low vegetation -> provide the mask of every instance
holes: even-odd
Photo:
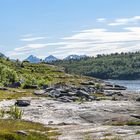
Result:
[[[49,128],[46,127],[38,123],[28,122],[29,121],[13,120],[2,120],[4,119],[0,120],[0,140],[40,140],[38,139],[43,140],[55,140],[56,138],[59,134],[60,133],[57,133],[55,129]],[[21,130],[21,134],[20,132]]]
[[[23,111],[19,108],[16,106],[11,106],[10,109],[9,113],[11,118],[14,119],[21,119],[23,115]]]
[[[26,62],[14,61],[16,62],[11,61],[7,58],[4,58],[0,57],[0,86],[11,86],[11,84],[18,82],[22,83],[21,84],[21,88],[23,88],[29,86],[36,85],[39,87],[41,87],[43,85],[51,85],[60,82],[75,84],[77,84],[83,81],[87,80],[87,77],[83,77],[74,75],[70,75],[65,73],[62,67],[55,66],[43,63],[35,64],[30,63],[25,61]]]
[[[8,100],[13,99],[17,99],[23,97],[29,97],[29,96],[33,97],[34,95],[33,96],[33,91],[28,89],[29,90],[25,90],[21,89],[23,90],[15,89],[10,89],[5,91],[1,90],[0,91],[0,101],[5,99]]]
[[[0,140],[40,140],[55,140],[59,133],[57,133],[55,129],[49,128],[46,127],[38,123],[28,122],[30,121],[25,121],[21,120],[22,118],[23,112],[19,107],[15,106],[10,106],[9,109],[6,110],[2,109],[4,108],[0,109]],[[3,119],[6,118],[8,119]]]
[[[3,108],[1,109],[0,110],[0,118],[4,118],[7,114],[8,116],[8,117],[15,120],[16,119],[21,119],[23,115],[23,111],[18,107],[15,105],[9,107],[9,111],[4,110]]]
[[[140,134],[140,131],[137,131],[136,134]]]
[[[122,126],[126,125],[131,126],[140,126],[140,121],[123,121],[121,122],[113,122],[112,125],[117,126]]]

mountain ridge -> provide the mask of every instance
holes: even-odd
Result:
[[[69,55],[63,59],[59,59],[56,57],[52,55],[47,56],[45,59],[41,59],[33,55],[28,56],[24,61],[29,61],[31,63],[38,63],[43,62],[50,63],[60,60],[79,60],[83,58],[86,58],[88,56],[84,55],[78,55],[72,54],[74,55]]]

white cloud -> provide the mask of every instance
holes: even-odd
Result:
[[[44,36],[40,37],[28,37],[20,39],[22,41],[33,41],[45,39],[48,37],[42,37]]]
[[[20,41],[24,41],[27,42],[41,40],[49,38],[45,36],[35,36],[32,34],[26,34],[22,36],[20,40]]]
[[[22,51],[36,49],[38,49],[46,47],[46,44],[28,44],[22,47],[15,48],[14,51],[18,51],[16,52]]]
[[[106,18],[99,18],[95,20],[97,21],[95,22],[99,22],[102,23],[106,22]]]
[[[90,55],[94,55],[106,53],[123,52],[133,51],[140,50],[140,27],[126,27],[128,28],[124,28],[123,31],[115,32],[117,31],[109,31],[105,29],[98,29],[84,30],[80,32],[69,37],[62,38],[65,40],[70,42],[72,42],[60,48],[65,50],[73,52],[74,51],[78,53],[82,53],[82,52]]]
[[[112,22],[108,23],[109,26],[113,26],[126,25],[130,23],[136,24],[137,23],[140,21],[140,16],[133,16],[135,17],[127,18],[123,18],[117,19]]]
[[[134,41],[140,40],[140,27],[128,27],[123,29],[125,29],[125,31],[116,32],[114,31],[109,31],[105,29],[98,29],[84,30],[70,37],[66,37],[62,39],[74,41],[76,42],[80,42],[87,41],[91,43],[91,42],[95,44],[98,44],[108,42],[117,42],[121,41],[121,42],[136,40]]]

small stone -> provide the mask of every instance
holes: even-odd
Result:
[[[22,130],[19,130],[15,132],[19,135],[27,136],[28,135],[27,132],[26,132]]]
[[[48,123],[49,125],[53,124],[53,121],[49,121]]]

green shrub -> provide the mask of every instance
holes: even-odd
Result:
[[[37,81],[35,77],[28,75],[26,75],[25,78],[25,85],[36,85],[37,83]]]
[[[10,84],[16,82],[18,78],[17,73],[13,70],[2,64],[0,64],[0,83],[4,85]]]

